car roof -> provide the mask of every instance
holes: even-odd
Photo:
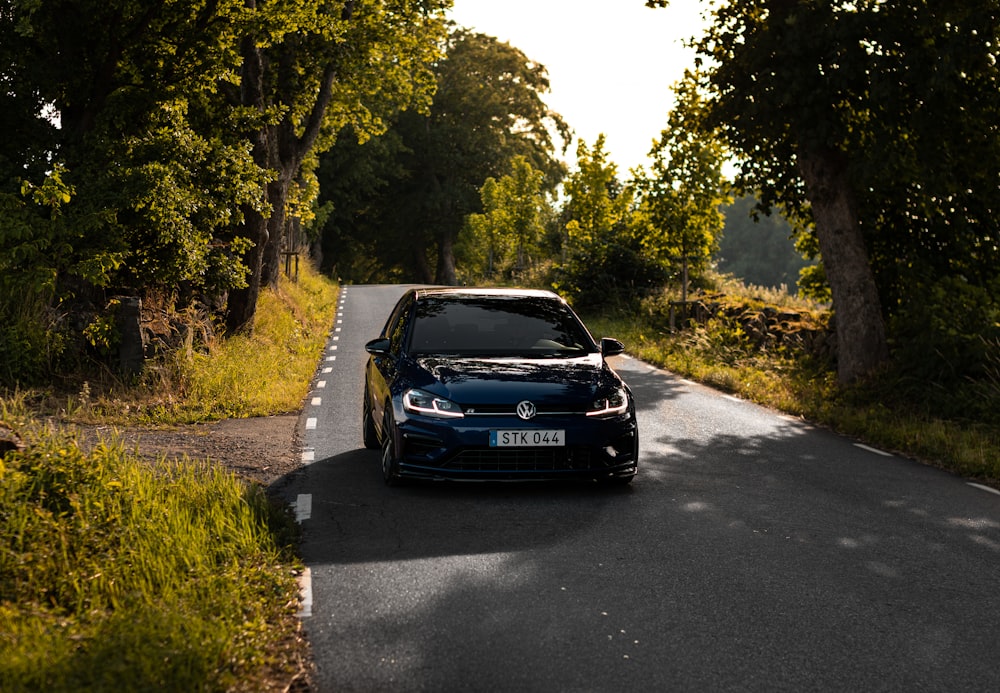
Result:
[[[450,297],[461,298],[486,298],[490,297],[509,298],[544,298],[564,301],[559,295],[551,291],[534,289],[502,288],[472,287],[426,287],[414,290],[415,296],[418,300],[424,298],[445,298]]]

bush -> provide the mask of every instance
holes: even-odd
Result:
[[[959,418],[988,416],[1000,409],[1000,301],[1000,282],[991,287],[975,286],[958,277],[947,277],[913,287],[889,324],[894,367],[891,376],[896,382],[895,389],[900,399],[933,403],[936,415]]]
[[[20,386],[33,386],[49,382],[66,351],[67,339],[47,305],[19,291],[10,291],[0,301],[0,387],[13,388]]]

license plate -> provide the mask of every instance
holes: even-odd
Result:
[[[513,429],[511,430],[490,430],[490,447],[540,447],[565,446],[565,430],[521,430]]]

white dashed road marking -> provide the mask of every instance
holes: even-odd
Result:
[[[300,523],[311,518],[312,502],[312,494],[298,494],[295,504],[295,513],[296,521]]]
[[[305,567],[304,571],[298,578],[300,598],[300,609],[297,615],[302,619],[311,617],[313,602],[311,571],[309,567]],[[310,519],[312,510],[312,494],[298,494],[294,504],[294,511],[297,522],[301,523]],[[304,447],[301,452],[301,463],[308,465],[315,461],[316,454],[314,447]],[[336,324],[342,325],[343,311],[347,293],[346,289],[342,288],[338,308]],[[325,365],[321,371],[324,375],[331,374],[333,370],[332,362],[336,362],[337,356],[331,353],[324,358]],[[304,429],[311,431],[317,429],[318,423],[318,417],[307,417]],[[311,398],[311,406],[322,407],[322,397],[316,396]],[[316,383],[316,389],[321,390],[327,388],[327,380],[321,380]],[[327,348],[328,352],[335,352],[339,346],[335,344],[329,344]],[[339,341],[339,336],[331,335],[331,342]],[[337,326],[333,333],[340,333],[342,328]]]

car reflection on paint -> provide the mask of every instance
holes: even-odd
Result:
[[[491,481],[576,479],[627,485],[637,473],[638,433],[632,392],[605,360],[624,351],[622,343],[609,337],[596,342],[566,302],[554,293],[535,290],[424,288],[409,290],[394,307],[379,337],[368,342],[362,415],[363,441],[366,447],[380,449],[382,477],[390,486],[404,479]]]

